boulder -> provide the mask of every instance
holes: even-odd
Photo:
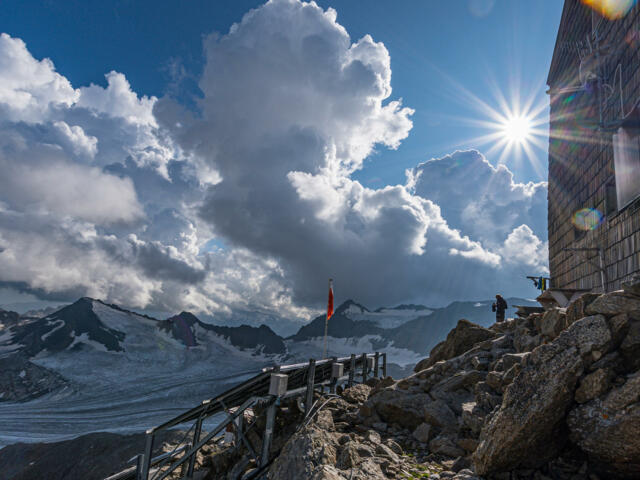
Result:
[[[412,435],[417,440],[422,443],[427,443],[431,440],[432,427],[429,423],[423,422],[415,429]]]
[[[345,480],[345,477],[341,473],[341,472],[334,467],[329,465],[322,465],[314,471],[314,473],[308,478],[311,480]]]
[[[497,392],[501,391],[503,375],[502,373],[496,371],[492,371],[488,373],[485,381],[487,385]]]
[[[418,372],[427,368],[439,361],[446,360],[459,356],[469,350],[476,344],[483,341],[498,337],[497,333],[461,318],[455,328],[449,332],[447,338],[432,349],[428,358],[418,363],[414,369],[414,371]]]
[[[477,439],[462,437],[464,438],[459,438],[456,442],[458,446],[462,448],[466,451],[471,453],[472,452],[477,448],[478,444],[479,443]]]
[[[565,309],[557,308],[552,308],[544,313],[540,322],[540,333],[549,340],[555,339],[566,327],[566,318]]]
[[[611,341],[604,317],[587,318],[576,322],[561,334],[554,342],[540,346],[529,355],[525,367],[506,390],[500,407],[483,428],[480,437],[480,443],[473,456],[477,473],[482,475],[511,470],[520,467],[528,468],[541,466],[557,453],[566,440],[566,435],[563,431],[565,413],[573,402],[574,390],[584,369],[582,356],[596,348],[605,349],[606,343]],[[600,331],[603,324],[605,332]]]
[[[394,463],[398,463],[399,459],[398,455],[389,447],[381,443],[379,443],[375,448],[375,452],[378,457],[387,458]]]
[[[453,437],[449,435],[445,434],[440,434],[429,442],[429,450],[433,453],[439,454],[455,458],[465,455],[465,451],[457,445]]]
[[[431,397],[425,393],[415,393],[392,389],[388,389],[378,392],[377,394],[370,397],[360,410],[361,415],[366,416],[370,413],[376,412],[381,420],[388,424],[397,424],[409,429],[412,429],[424,421],[424,406],[432,403]]]
[[[576,402],[581,403],[587,402],[605,393],[608,389],[612,378],[614,374],[611,370],[600,368],[587,375],[581,380],[580,385],[576,391],[575,396]]]
[[[566,332],[568,332],[567,340],[577,347],[580,354],[585,362],[586,366],[598,360],[609,351],[613,344],[613,340],[604,315],[593,315],[595,316],[586,317],[573,324]],[[574,328],[573,329],[573,325],[578,325]]]
[[[476,402],[467,402],[462,405],[462,413],[460,419],[461,426],[470,432],[476,437],[480,434],[484,420],[484,413],[480,407],[478,406]]]
[[[372,389],[368,385],[362,384],[357,384],[353,386],[344,390],[341,396],[346,400],[351,403],[360,404],[365,402],[368,398]]]
[[[614,346],[618,347],[627,334],[629,329],[630,317],[628,313],[624,313],[611,317],[607,319],[608,325],[611,331],[613,340]]]
[[[538,346],[543,343],[541,335],[535,335],[535,336],[524,333],[519,333],[514,338],[514,346],[517,352],[521,353],[530,352]]]
[[[619,478],[637,478],[640,471],[640,406],[640,372],[637,372],[627,378],[626,382],[621,386],[612,390],[605,395],[575,408],[569,414],[567,420],[571,440],[590,456],[604,474]]]
[[[502,390],[504,391],[508,385],[510,385],[518,374],[519,374],[523,367],[519,364],[514,364],[510,369],[505,372],[502,378]]]
[[[640,310],[640,300],[639,296],[631,295],[622,290],[600,295],[591,303],[586,307],[585,312],[590,315],[603,314],[603,315],[612,316],[636,310]]]
[[[628,331],[620,346],[620,351],[625,363],[625,366],[630,370],[636,370],[640,368],[640,321],[629,322]]]
[[[292,436],[285,444],[281,452],[270,467],[267,478],[274,480],[285,478],[315,478],[316,471],[324,466],[334,466],[337,461],[337,448],[338,444],[336,435],[323,428],[333,423],[323,412],[331,416],[329,412],[320,411],[317,422],[311,423]],[[341,477],[324,477],[317,478],[343,478]]]
[[[484,381],[487,375],[487,372],[476,370],[472,370],[468,371],[461,371],[456,373],[452,376],[443,380],[433,387],[434,393],[438,390],[441,390],[447,392],[454,392],[460,389],[471,388],[480,381]]]
[[[516,364],[521,365],[525,362],[530,352],[525,352],[523,353],[509,354],[505,354],[502,358],[504,370],[506,371]]]
[[[429,402],[424,405],[422,410],[423,414],[423,421],[437,428],[444,430],[454,430],[457,426],[457,419],[454,413],[448,405],[443,400],[434,400],[436,401]]]
[[[582,318],[588,316],[585,310],[587,306],[597,298],[601,294],[593,293],[585,293],[575,300],[569,304],[566,308],[566,320],[567,326]]]

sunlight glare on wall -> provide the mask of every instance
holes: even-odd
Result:
[[[589,6],[606,18],[613,20],[619,19],[623,17],[632,9],[636,2],[636,0],[581,0],[584,4]]]

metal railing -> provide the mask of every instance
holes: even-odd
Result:
[[[277,407],[284,398],[304,397],[305,418],[311,413],[314,392],[319,389],[323,392],[326,387],[330,393],[335,393],[338,385],[344,383],[347,388],[356,383],[364,383],[371,377],[387,376],[387,353],[374,352],[320,360],[310,359],[309,362],[290,365],[277,365],[265,368],[255,376],[217,396],[207,400],[158,426],[147,430],[144,452],[136,457],[136,465],[109,477],[104,480],[163,480],[181,467],[181,478],[190,479],[193,475],[197,453],[205,445],[210,442],[231,423],[235,423],[236,445],[244,445],[262,472],[269,462],[269,452]],[[259,456],[245,435],[255,426],[255,422],[243,431],[243,421],[236,421],[247,409],[261,404],[267,406],[266,424]],[[185,435],[184,442],[193,431],[189,444],[178,445],[173,451],[152,458],[155,437],[160,432],[189,422],[194,422]],[[226,411],[227,417],[201,439],[203,423],[207,418]]]

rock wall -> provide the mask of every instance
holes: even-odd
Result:
[[[358,386],[345,393],[346,397],[335,399],[310,424],[290,437],[269,471],[270,480],[301,478],[341,480],[348,479],[424,478],[485,479],[508,480],[599,480],[640,478],[640,282],[626,284],[624,290],[601,295],[587,294],[563,309],[551,308],[523,319],[509,320],[486,329],[463,320],[433,352],[431,357],[417,364],[414,374],[398,381],[391,379],[369,381],[371,387]]]

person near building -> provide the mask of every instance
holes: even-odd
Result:
[[[505,319],[505,312],[508,307],[507,303],[501,295],[498,294],[495,296],[497,301],[492,304],[492,311],[496,313],[496,322],[503,322]]]

